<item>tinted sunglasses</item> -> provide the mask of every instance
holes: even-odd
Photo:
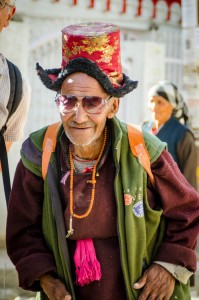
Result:
[[[55,98],[55,101],[58,107],[61,114],[64,115],[68,113],[70,113],[77,110],[81,102],[81,104],[85,111],[90,114],[99,114],[107,103],[112,97],[110,95],[108,99],[104,99],[100,97],[96,96],[83,96],[85,97],[70,95],[62,95],[58,93]],[[83,98],[81,100],[77,99],[79,98]]]

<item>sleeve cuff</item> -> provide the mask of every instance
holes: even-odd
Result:
[[[189,279],[193,273],[194,272],[191,272],[184,267],[177,265],[169,263],[159,261],[155,261],[153,262],[162,266],[169,272],[173,275],[173,277],[184,284],[188,284],[187,283]]]
[[[32,255],[25,258],[20,261],[21,262],[16,265],[17,273],[18,271],[19,282],[19,286],[24,289],[27,290],[37,291],[41,289],[40,286],[38,278],[42,275],[46,273],[52,272],[57,273],[55,262],[53,257],[49,254],[38,254],[36,255]]]

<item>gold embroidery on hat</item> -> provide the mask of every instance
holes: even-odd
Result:
[[[118,45],[119,43],[118,38],[116,41],[116,38],[113,46],[110,45],[102,52],[101,59],[95,61],[98,63],[102,63],[101,62],[107,63],[110,66],[112,66],[111,59],[112,61],[112,56],[115,51],[116,50],[118,49]]]
[[[118,47],[118,45],[119,41],[117,39],[112,47],[110,44],[110,39],[108,36],[104,35],[103,36],[97,37],[88,38],[84,39],[81,41],[81,45],[77,42],[73,42],[71,46],[70,44],[70,49],[64,42],[63,44],[63,48],[64,56],[70,59],[70,57],[74,56],[82,52],[86,52],[90,55],[97,51],[101,52],[101,58],[95,61],[98,63],[104,62],[105,63],[110,63],[112,56],[114,52]],[[64,40],[68,40],[67,39],[64,35]]]

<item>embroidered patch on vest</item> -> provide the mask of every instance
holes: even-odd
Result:
[[[138,217],[139,218],[143,217],[144,215],[144,213],[143,200],[140,200],[140,201],[136,203],[133,207],[133,211],[134,215]]]
[[[125,206],[127,206],[131,204],[132,203],[132,199],[133,197],[129,194],[124,194],[124,202]]]

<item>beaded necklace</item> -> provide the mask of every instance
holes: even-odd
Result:
[[[69,147],[70,172],[70,193],[69,204],[70,214],[69,229],[67,233],[66,238],[73,234],[74,230],[72,226],[72,218],[74,217],[78,219],[82,219],[87,217],[90,213],[93,207],[95,195],[96,176],[96,172],[97,166],[102,156],[103,152],[104,151],[107,139],[107,127],[105,127],[103,144],[99,155],[93,167],[92,174],[92,179],[87,181],[87,183],[91,183],[92,185],[91,198],[89,206],[86,212],[80,215],[75,213],[74,214],[73,205],[74,195],[73,195],[74,175],[74,170],[75,170],[72,153],[71,149]]]

